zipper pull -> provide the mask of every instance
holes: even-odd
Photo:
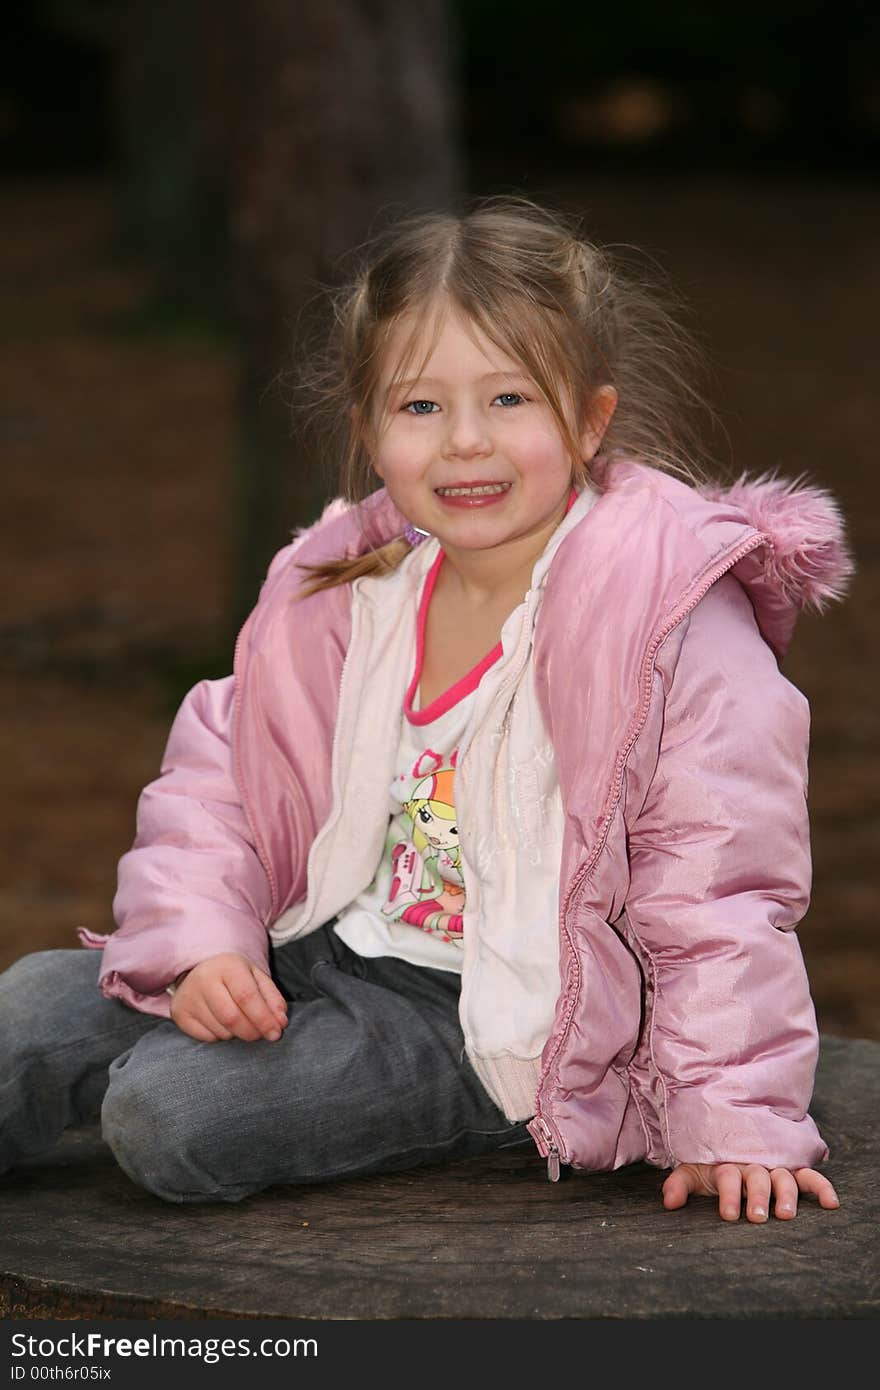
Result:
[[[547,1176],[549,1181],[557,1183],[560,1179],[560,1161],[557,1145],[551,1141],[549,1147],[549,1151],[547,1159]]]
[[[532,1135],[542,1155],[547,1157],[547,1179],[552,1182],[559,1182],[562,1176],[561,1165],[558,1146],[549,1127],[541,1117],[535,1117],[526,1127]]]

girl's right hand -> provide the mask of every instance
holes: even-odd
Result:
[[[267,1040],[277,1041],[287,1023],[287,1004],[271,977],[238,953],[224,953],[204,960],[180,977],[171,1001],[171,1018],[183,1032],[199,1041],[210,1042],[235,1038],[245,1041]]]

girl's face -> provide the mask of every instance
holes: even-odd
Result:
[[[494,549],[519,569],[525,559],[536,558],[565,512],[572,479],[572,463],[552,412],[520,364],[492,344],[477,328],[449,308],[434,348],[417,378],[395,379],[395,366],[412,330],[411,320],[401,319],[391,334],[379,386],[377,433],[372,462],[397,508],[411,523],[437,537],[447,554],[465,561],[469,552]],[[613,388],[607,387],[599,409],[592,414],[601,424],[581,432],[582,459],[592,458],[617,399]],[[414,372],[422,359],[416,352]]]

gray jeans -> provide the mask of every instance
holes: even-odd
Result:
[[[272,977],[289,1002],[289,1022],[280,1041],[199,1043],[167,1021],[104,998],[96,988],[101,952],[81,949],[47,951],[25,956],[0,976],[0,1172],[49,1149],[67,1126],[97,1121],[119,1164],[133,1180],[165,1200],[176,1202],[236,1201],[269,1185],[316,1182],[406,1168],[532,1142],[523,1123],[511,1124],[490,1098],[464,1054],[458,1011],[460,978],[454,973],[418,967],[392,957],[364,958],[349,950],[329,925],[271,952]]]

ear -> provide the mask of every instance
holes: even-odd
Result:
[[[586,415],[586,423],[581,435],[582,458],[586,462],[596,454],[618,403],[618,392],[611,384],[604,384],[596,390],[590,402]]]

